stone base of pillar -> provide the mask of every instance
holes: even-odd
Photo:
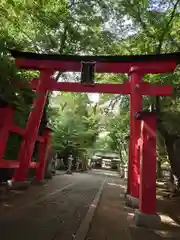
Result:
[[[120,194],[120,198],[122,198],[126,199],[127,195],[128,195],[130,194],[126,191],[128,190],[124,190],[124,191],[125,192]]]
[[[152,228],[150,229],[155,229],[159,228],[161,224],[161,220],[160,216],[156,214],[154,215],[141,213],[139,210],[135,210],[134,217],[134,219],[136,226],[143,227]]]
[[[40,181],[39,181],[35,179],[32,181],[33,186],[34,185],[43,185],[47,183],[48,181],[44,179]]]
[[[8,189],[11,190],[23,190],[28,189],[31,184],[31,182],[29,181],[24,181],[20,182],[14,181],[9,181],[8,184]]]
[[[7,184],[5,183],[1,183],[0,188],[0,202],[2,199],[2,201],[7,199],[8,191]]]
[[[134,208],[139,208],[139,199],[132,196],[128,194],[126,194],[125,197],[126,201],[126,205],[129,207]]]
[[[72,174],[72,171],[71,170],[67,170],[66,173],[67,174]]]
[[[124,192],[124,196],[125,198],[129,195],[131,194],[126,190]]]

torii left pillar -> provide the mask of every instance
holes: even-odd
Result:
[[[138,202],[139,194],[139,157],[138,140],[140,136],[140,122],[136,120],[135,119],[135,114],[140,111],[141,111],[142,107],[142,95],[139,91],[142,82],[143,74],[141,70],[137,67],[132,67],[130,70],[129,74],[131,78],[130,84],[131,88],[130,101],[130,133],[129,154],[128,175],[128,179],[127,200],[127,204],[131,206],[132,207],[138,207],[139,201]]]
[[[43,112],[44,107],[46,102],[47,94],[48,93],[47,86],[51,76],[52,72],[47,71],[45,70],[41,70],[40,72],[40,76],[36,90],[36,98],[33,105],[33,109],[30,115],[27,123],[26,130],[21,146],[18,156],[18,160],[20,163],[19,168],[15,170],[13,180],[18,183],[27,183],[27,181],[28,171],[34,149],[35,143],[38,135],[38,131],[40,124]]]
[[[46,127],[42,135],[44,140],[42,144],[41,142],[39,146],[38,157],[39,165],[37,169],[36,170],[36,183],[43,183],[45,172],[46,164],[48,155],[50,150],[52,137],[52,129]]]

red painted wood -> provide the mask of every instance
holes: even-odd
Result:
[[[115,93],[123,94],[125,95],[130,94],[129,82],[125,82],[124,84],[99,84],[87,85],[79,83],[69,82],[56,82],[55,80],[51,80],[51,81],[47,87],[48,90],[53,91],[73,92],[78,92],[97,93],[102,93],[117,94]]]
[[[15,179],[18,181],[24,181],[27,175],[27,170],[37,136],[38,125],[41,118],[41,114],[38,114],[38,111],[42,112],[47,91],[83,92],[96,93],[123,94],[130,94],[131,109],[130,118],[130,136],[129,169],[128,189],[133,197],[139,197],[139,149],[138,140],[140,136],[140,121],[135,120],[134,115],[141,110],[142,102],[142,95],[155,96],[169,96],[172,92],[172,86],[156,86],[141,82],[141,76],[148,73],[164,73],[173,71],[176,67],[176,61],[167,61],[135,62],[97,62],[95,71],[100,73],[104,72],[109,73],[128,73],[133,66],[133,72],[131,72],[131,82],[127,82],[123,84],[104,84],[84,85],[80,83],[66,83],[68,82],[58,83],[52,79],[48,81],[44,81],[44,79],[34,79],[30,84],[33,89],[36,89],[38,94],[43,92],[43,95],[39,96],[41,100],[40,102],[37,97],[36,104],[37,109],[36,114],[32,114],[28,122],[27,130],[24,134],[24,140],[19,155],[20,167],[15,175]],[[24,59],[20,58],[15,60],[19,67],[27,69],[49,70],[65,72],[69,71],[76,72],[81,72],[81,63],[76,61],[40,60]],[[37,180],[42,180],[44,175],[45,157],[44,158],[46,140],[45,139],[43,145],[41,141],[41,148],[39,155],[40,163],[36,173]],[[142,190],[143,194],[142,193],[143,198],[145,190]],[[32,129],[36,129],[35,130],[31,132]],[[151,132],[150,129],[148,135]]]
[[[129,142],[129,146],[128,150],[129,148],[128,157],[128,172],[127,187],[127,194],[131,194],[131,183],[132,167],[131,163],[132,161],[132,146],[131,148],[132,143],[131,136],[130,137]],[[130,117],[130,122],[131,120],[131,116]],[[130,133],[131,131],[131,127],[130,128]],[[131,114],[131,110],[130,113]],[[129,125],[131,126],[131,124]]]
[[[36,168],[36,170],[39,166],[39,163],[37,162],[30,162],[29,167],[30,168]]]
[[[3,158],[0,162],[0,168],[12,168],[16,169],[19,168],[19,164],[20,165],[18,161],[16,160],[3,160]],[[40,163],[32,162],[29,164],[29,168],[38,168],[39,164]]]
[[[142,76],[137,72],[132,71],[130,74],[131,78],[131,85],[130,106],[130,152],[129,163],[131,167],[130,168],[130,175],[131,175],[130,179],[131,183],[130,190],[131,196],[137,198],[139,197],[139,159],[138,144],[138,140],[140,136],[140,122],[134,119],[137,112],[141,111],[142,107],[142,96],[139,92],[140,89],[136,86],[141,86]]]
[[[36,141],[40,141],[38,142],[42,143],[44,142],[44,140],[43,136],[38,136],[36,140]]]
[[[149,214],[156,214],[156,133],[156,121],[156,117],[154,116],[148,116],[150,117],[145,117],[144,121],[142,121],[142,131],[141,129],[142,135],[141,155],[140,168],[140,194],[139,198],[140,204],[139,203],[140,210],[142,213]]]
[[[32,89],[36,89],[38,85],[39,79],[37,78],[32,79],[29,83],[29,84]]]
[[[9,131],[15,133],[16,133],[22,136],[25,134],[26,131],[27,130],[17,125],[14,125],[14,124],[10,126]]]
[[[15,160],[6,160],[2,161],[1,165],[0,163],[1,168],[14,168],[15,169],[19,167],[19,162]]]
[[[26,132],[26,129],[23,128],[17,125],[13,125],[15,124],[11,125],[9,128],[9,131],[12,132],[16,133],[22,136],[24,136]],[[42,136],[37,136],[36,142],[37,141],[38,141],[42,143],[43,143],[44,139]]]
[[[173,90],[173,86],[169,85],[153,85],[146,82],[142,82],[140,85],[139,89],[136,90],[140,93],[138,94],[141,94],[147,96],[170,96],[172,94]]]
[[[96,62],[96,66],[95,71],[101,73],[105,72],[106,73],[128,73],[130,68],[134,66],[138,66],[137,67],[142,69],[143,73],[153,73],[151,74],[160,73],[164,73],[174,71],[176,67],[176,61],[167,61],[161,62],[157,61],[153,61],[151,62],[136,62],[138,63],[130,62]],[[16,65],[19,67],[26,69],[33,69],[35,70],[40,69],[44,69],[48,70],[49,69],[62,72],[81,72],[81,62],[73,61],[50,60],[36,60],[20,58],[16,58]]]
[[[144,128],[145,126],[147,133],[148,131],[148,134],[156,138],[156,129],[151,128],[151,125],[148,125],[145,121],[144,123]]]
[[[0,168],[14,168],[14,169],[19,167],[19,162],[15,160],[3,160],[3,158],[0,162]]]
[[[98,93],[119,94],[126,95],[131,93],[130,84],[130,82],[128,81],[122,84],[111,84],[107,83],[88,85],[72,82],[57,82],[53,79],[51,79],[46,87],[49,91],[53,91],[72,92],[79,92]],[[172,94],[173,88],[171,85],[152,85],[145,82],[142,82],[139,84],[139,88],[137,88],[137,92],[142,95],[151,96],[169,96]],[[33,79],[33,82],[31,86],[35,89],[38,83],[38,79]]]
[[[123,94],[130,94],[130,89],[129,91],[130,86],[129,82],[126,82],[122,84],[114,84],[104,83],[100,84],[96,83],[92,85],[87,85],[79,83],[69,82],[57,82],[53,79],[50,79],[52,80],[48,83],[47,87],[49,91],[54,91],[75,92],[80,92],[99,93],[103,93],[114,94],[118,93]],[[138,89],[139,93],[140,94],[148,96],[169,96],[172,94],[173,88],[171,85],[152,85],[146,82],[142,82],[140,85],[139,90]],[[30,87],[33,89],[36,89],[38,85],[38,78],[34,78],[30,83]]]
[[[39,145],[39,149],[38,156],[39,165],[36,171],[36,177],[37,181],[40,181],[44,179],[44,175],[45,171],[47,157],[49,152],[49,148],[51,144],[50,145],[52,134],[51,135],[52,131],[52,130],[48,128],[46,128],[43,133],[44,142]]]
[[[5,114],[6,108],[0,108],[0,116],[5,116]],[[4,118],[1,117],[0,120],[0,128],[3,126],[4,122]]]
[[[3,113],[3,117],[1,121],[0,136],[0,159],[3,159],[3,156],[5,152],[7,140],[8,140],[9,132],[10,125],[12,124],[13,118],[13,109],[9,106],[3,109],[1,109],[1,113]]]
[[[36,90],[37,97],[34,102],[34,107],[30,115],[27,123],[26,130],[21,146],[18,156],[18,160],[20,164],[19,168],[15,170],[14,176],[14,180],[17,181],[24,181],[26,180],[29,166],[32,156],[34,150],[34,146],[37,138],[38,131],[42,116],[44,107],[46,101],[47,91],[44,87],[49,80],[52,73],[46,71],[42,71],[40,75],[40,79],[39,84]]]

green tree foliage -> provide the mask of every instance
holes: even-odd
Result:
[[[76,157],[82,157],[82,155],[86,154],[88,149],[92,148],[95,142],[99,132],[98,124],[99,120],[99,115],[98,115],[96,107],[91,105],[87,95],[85,94],[60,93],[54,98],[52,98],[51,105],[49,112],[51,116],[51,124],[53,128],[54,132],[53,145],[54,149],[63,157],[67,158],[68,155],[72,153]]]
[[[124,24],[118,20],[124,16],[127,20],[127,25],[128,33],[124,38],[120,36],[120,40],[115,42],[111,45],[112,49],[111,52],[122,55],[123,54],[140,54],[155,53],[155,54],[179,51],[179,37],[177,29],[180,22],[179,20],[180,0],[172,1],[166,1],[161,0],[157,1],[119,1],[119,14],[116,14],[116,21],[120,22],[119,29],[122,30]],[[180,180],[180,163],[178,153],[173,149],[175,149],[174,145],[178,142],[179,136],[179,128],[178,124],[180,115],[179,108],[179,69],[177,68],[175,73],[154,75],[146,76],[145,80],[154,84],[170,84],[174,86],[174,91],[173,98],[162,97],[157,99],[151,98],[144,98],[143,106],[146,108],[153,104],[156,105],[157,112],[159,118],[158,125],[159,139],[165,144],[161,144],[161,148],[158,153],[159,159],[167,159],[160,157],[167,153],[169,158],[174,175]],[[165,146],[167,148],[162,151]]]
[[[25,125],[29,112],[29,108],[32,101],[32,91],[27,88],[27,80],[31,79],[34,76],[32,72],[27,72],[19,71],[15,66],[13,60],[9,54],[8,49],[14,48],[18,50],[38,52],[41,53],[54,53],[75,54],[83,52],[84,53],[94,53],[97,51],[103,51],[110,44],[112,35],[107,31],[104,30],[103,25],[108,21],[109,17],[110,1],[66,1],[62,0],[56,1],[24,1],[20,0],[16,1],[11,0],[7,1],[3,0],[0,4],[0,19],[1,23],[0,30],[0,67],[1,73],[0,80],[1,84],[0,89],[2,105],[4,101],[16,107],[16,108],[22,112],[16,111],[15,122],[25,127]],[[41,124],[41,131],[45,126],[47,121],[46,116],[47,103]],[[58,81],[60,74],[56,75]],[[14,149],[18,149],[16,145]]]
[[[28,80],[33,76],[31,72],[25,72],[17,70],[7,50],[13,48],[20,50],[44,53],[71,54],[91,54],[122,55],[156,53],[155,54],[180,51],[179,27],[180,23],[180,0],[133,0],[129,1],[123,0],[118,1],[112,0],[92,0],[86,1],[74,0],[42,1],[2,0],[0,4],[0,19],[1,23],[0,30],[0,68],[1,72],[0,81],[0,96],[2,100],[15,106],[22,112],[16,115],[16,121],[24,125],[29,112],[30,103],[32,99],[32,93],[27,87]],[[71,148],[78,150],[92,147],[98,132],[102,130],[108,132],[106,139],[98,145],[120,153],[123,146],[127,146],[129,107],[128,97],[102,95],[100,101],[95,109],[89,103],[86,94],[77,95],[59,94],[56,99],[59,110],[51,106],[49,118],[55,130],[54,135],[54,146],[59,151],[66,149],[65,140],[71,142]],[[180,74],[178,67],[175,73],[152,75],[145,76],[145,81],[155,84],[172,84],[174,88],[173,98],[162,97],[158,99],[144,97],[143,106],[145,108],[155,104],[159,115],[158,129],[159,139],[163,142],[157,156],[167,153],[175,174],[180,180],[180,162],[173,147],[180,134],[179,122],[180,114],[179,108],[180,102],[179,80]],[[121,83],[128,80],[127,75],[96,74],[96,81],[101,82],[108,82]],[[57,72],[56,80],[69,81],[73,79],[79,80],[78,76],[69,76]],[[118,106],[119,111],[114,114],[110,111]],[[108,108],[102,108],[102,104],[108,104]],[[96,124],[100,118],[100,125]],[[19,84],[24,87],[18,88]],[[71,109],[70,113],[67,108]]]

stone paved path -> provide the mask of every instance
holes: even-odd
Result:
[[[125,206],[123,194],[126,187],[126,182],[119,178],[118,174],[108,171],[98,170],[87,173],[75,173],[72,175],[60,174],[41,186],[31,186],[27,191],[14,191],[9,194],[9,199],[0,203],[0,237],[4,240],[86,240],[150,240],[168,240],[172,239],[176,240],[180,239],[180,218],[179,201],[175,202],[171,202],[160,199],[158,201],[158,209],[163,221],[162,228],[158,230],[149,230],[142,228],[137,228],[132,221],[133,210]],[[97,199],[100,199],[99,203]]]
[[[125,181],[117,177],[112,177],[108,176],[98,207],[96,210],[92,223],[87,236],[86,240],[145,240],[169,240],[171,239],[176,240],[180,240],[180,225],[178,225],[178,221],[174,221],[170,217],[172,216],[166,211],[171,207],[172,203],[162,200],[157,203],[159,213],[162,219],[162,224],[161,228],[157,230],[153,229],[138,228],[134,225],[133,218],[134,211],[132,209],[125,206],[125,201],[123,195],[126,185]],[[178,218],[179,204],[173,207],[178,210],[176,210],[176,219]],[[172,208],[169,213],[172,212]]]
[[[32,187],[25,193],[15,193],[19,196],[12,198],[8,201],[1,203],[0,212],[0,235],[3,240],[47,240],[69,240],[73,238],[77,231],[88,210],[89,206],[93,200],[105,176],[93,176],[86,174],[75,174],[71,175],[58,176],[43,186]]]

